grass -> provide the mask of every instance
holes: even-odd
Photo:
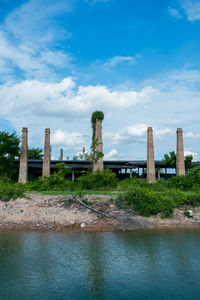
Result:
[[[80,191],[72,191],[74,192],[68,191],[44,191],[36,192],[43,195],[52,195],[50,196],[57,195],[75,195],[79,194],[86,195],[86,194],[91,195],[103,195],[112,196],[110,197],[116,196],[122,192],[116,191],[106,191],[90,190],[82,190]]]

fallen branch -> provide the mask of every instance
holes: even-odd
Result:
[[[74,196],[73,198],[72,196],[72,199],[88,209],[96,213],[104,216],[108,218],[115,218],[115,216],[105,213],[101,211],[96,210],[86,204],[78,198]],[[69,198],[68,199],[69,201]]]

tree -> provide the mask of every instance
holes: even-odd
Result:
[[[82,153],[77,154],[79,155],[74,155],[73,160],[92,160],[92,153],[87,153],[86,151],[85,155],[85,159],[84,156],[84,154]]]
[[[14,167],[14,161],[16,157],[19,157],[19,153],[20,149],[19,145],[20,143],[20,139],[16,134],[16,132],[10,133],[6,131],[0,131],[0,174],[1,178],[12,179],[13,179],[15,174],[16,174],[16,171]]]
[[[169,156],[168,154],[164,154],[164,157],[163,162],[170,166],[170,167],[175,168],[176,166],[176,156],[175,151],[173,151],[169,153]]]
[[[168,154],[164,154],[164,159],[162,161],[167,164],[171,166],[169,167],[176,168],[176,156],[175,151],[173,151],[169,153],[169,156]],[[185,168],[187,171],[190,167],[191,168],[193,157],[192,155],[189,155],[185,156]]]
[[[43,158],[43,152],[42,154],[43,150],[40,148],[29,148],[28,151],[28,159],[42,160]]]
[[[186,156],[185,157],[185,168],[187,172],[191,167],[192,165],[193,156],[192,155],[188,155]]]

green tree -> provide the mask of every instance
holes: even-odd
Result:
[[[192,155],[189,155],[185,156],[185,169],[188,170],[191,168],[192,164],[193,156]]]
[[[175,151],[173,151],[168,154],[164,154],[164,157],[163,162],[169,165],[171,166],[169,167],[176,168],[176,156]],[[189,155],[185,156],[185,168],[187,171],[190,167],[191,168],[193,157],[192,155]]]
[[[13,179],[15,174],[16,174],[16,171],[14,167],[14,161],[16,157],[19,157],[19,153],[20,149],[19,145],[20,143],[20,139],[16,134],[16,132],[10,133],[6,131],[0,131],[0,177],[6,179]]]
[[[43,158],[43,152],[42,154],[43,150],[40,148],[36,148],[32,147],[34,148],[29,148],[28,151],[28,159],[42,160]]]
[[[79,153],[78,155],[74,155],[73,160],[83,160],[83,159],[86,160],[92,160],[92,153],[85,153],[85,159],[84,158],[84,157],[83,153]]]
[[[176,156],[175,151],[173,151],[168,154],[164,154],[164,157],[163,162],[170,166],[170,167],[175,168],[176,166]]]

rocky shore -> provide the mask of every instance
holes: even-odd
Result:
[[[53,196],[41,195],[36,193],[26,194],[26,198],[21,198],[8,202],[0,201],[0,230],[23,230],[32,231],[36,230],[55,231],[111,231],[120,230],[124,231],[128,230],[151,229],[157,229],[175,227],[200,227],[200,207],[182,208],[175,210],[172,218],[167,219],[163,219],[160,215],[152,216],[148,218],[140,216],[132,210],[124,210],[117,208],[115,204],[111,202],[109,196],[89,195],[85,195],[83,199],[84,203],[88,204],[95,212],[75,201],[72,196]],[[101,212],[105,213],[108,216],[104,216]]]

